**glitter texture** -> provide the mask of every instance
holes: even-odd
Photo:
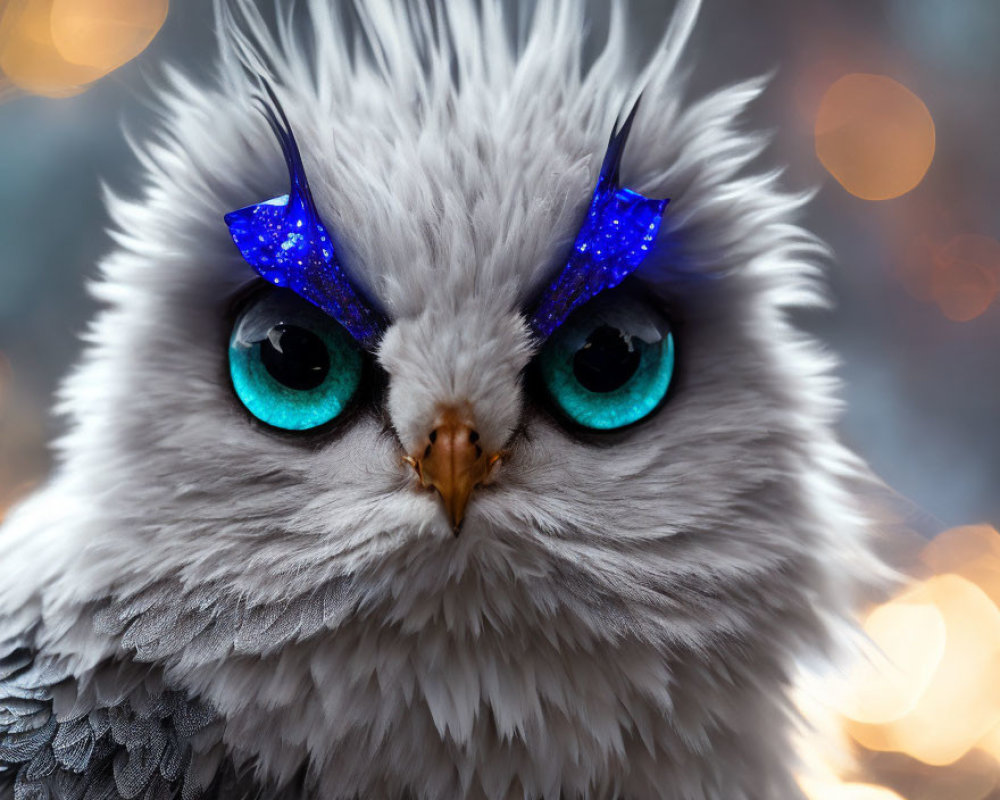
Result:
[[[306,178],[300,155],[286,118],[271,90],[266,87],[269,102],[263,104],[264,111],[281,145],[289,171],[291,186],[289,194],[231,212],[224,217],[230,233],[244,260],[267,281],[293,291],[337,320],[360,344],[372,348],[384,329],[384,319],[360,294],[339,264],[332,238],[317,213]]]
[[[531,318],[531,326],[539,337],[546,338],[563,323],[573,310],[602,291],[617,286],[646,259],[658,232],[668,200],[649,199],[633,191],[619,187],[619,173],[622,154],[639,104],[638,100],[623,125],[612,135],[588,212],[575,241],[568,263],[540,299]]]

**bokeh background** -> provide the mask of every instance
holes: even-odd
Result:
[[[915,537],[943,535],[920,554],[921,540],[910,544],[917,581],[894,601],[866,613],[865,626],[892,663],[851,673],[836,712],[838,730],[860,766],[824,761],[827,772],[806,786],[813,797],[825,800],[980,800],[1000,797],[1000,535],[1000,432],[996,424],[1000,393],[1000,149],[995,142],[1000,113],[1000,2],[996,0],[706,0],[690,49],[692,97],[745,77],[773,71],[771,87],[748,115],[747,124],[773,132],[766,164],[784,167],[788,187],[818,190],[804,222],[830,244],[835,254],[827,269],[834,309],[802,315],[801,322],[840,355],[843,363],[843,436],[919,514]],[[122,192],[137,191],[136,165],[126,147],[122,126],[141,138],[153,122],[150,83],[165,62],[210,80],[213,51],[211,3],[200,0],[136,0],[0,0],[0,510],[44,477],[51,464],[46,444],[61,428],[49,410],[56,385],[80,350],[79,336],[96,307],[84,288],[109,244],[100,197],[103,182]],[[638,48],[652,48],[670,15],[670,0],[633,0],[628,14]],[[608,4],[594,2],[590,12],[596,47],[607,24]]]

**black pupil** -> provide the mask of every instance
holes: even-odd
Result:
[[[583,347],[576,352],[573,362],[574,375],[583,387],[592,392],[603,393],[614,391],[620,388],[630,380],[638,368],[641,356],[639,351],[621,330],[602,324],[591,333]]]
[[[262,363],[273,378],[283,385],[296,390],[308,390],[316,388],[323,383],[330,369],[330,360],[327,348],[319,336],[308,330],[291,325],[279,324],[270,329],[266,338],[260,343]]]

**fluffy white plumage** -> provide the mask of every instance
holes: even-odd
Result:
[[[789,309],[821,303],[816,262],[825,249],[794,221],[805,197],[782,192],[775,173],[746,173],[765,139],[739,129],[740,113],[764,88],[754,79],[685,105],[678,62],[698,5],[682,0],[655,56],[638,70],[617,3],[608,40],[593,65],[583,65],[585,14],[577,0],[540,2],[515,35],[498,2],[369,0],[352,10],[325,0],[309,0],[303,18],[282,14],[274,36],[249,0],[220,6],[218,82],[195,81],[171,71],[160,132],[135,149],[147,179],[140,198],[109,197],[116,245],[93,289],[107,305],[90,330],[86,354],[62,391],[60,408],[71,420],[54,477],[4,523],[0,604],[9,632],[35,631],[34,645],[73,675],[61,714],[99,703],[139,703],[136,686],[166,685],[210,706],[217,720],[191,740],[194,784],[211,785],[222,763],[253,775],[267,796],[399,798],[651,798],[751,800],[795,797],[787,684],[798,663],[830,654],[863,586],[880,574],[853,488],[866,479],[861,463],[836,442],[833,360],[788,323]],[[355,273],[393,318],[377,356],[389,379],[385,407],[367,409],[326,439],[304,445],[259,429],[234,399],[224,374],[232,295],[251,277],[222,224],[223,213],[284,192],[288,177],[272,135],[250,103],[249,70],[267,69],[296,134],[319,207]],[[614,119],[641,88],[645,95],[623,164],[625,185],[671,201],[658,248],[639,276],[676,323],[682,378],[667,406],[649,422],[597,442],[568,433],[535,404],[520,378],[534,348],[519,308],[550,275],[580,225]],[[511,450],[493,485],[477,494],[459,539],[399,458],[425,436],[437,405],[470,402],[487,448]],[[100,689],[123,670],[139,676],[117,694]]]

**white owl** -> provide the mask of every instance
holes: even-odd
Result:
[[[609,799],[776,800],[796,797],[789,683],[798,664],[833,653],[862,588],[880,575],[854,489],[867,481],[862,463],[837,443],[832,358],[789,324],[789,309],[823,303],[816,265],[825,248],[794,221],[806,198],[781,191],[775,174],[747,172],[765,139],[739,130],[740,113],[764,88],[753,79],[686,105],[678,62],[698,4],[681,0],[656,54],[636,68],[621,5],[614,4],[609,35],[596,59],[584,60],[586,9],[578,0],[547,0],[511,18],[497,0],[316,0],[279,7],[273,26],[250,0],[219,0],[217,73],[197,80],[170,72],[159,132],[135,149],[145,182],[138,198],[109,197],[115,243],[92,290],[106,305],[91,327],[83,360],[64,384],[59,409],[70,418],[53,476],[1,528],[0,796],[23,798]]]

